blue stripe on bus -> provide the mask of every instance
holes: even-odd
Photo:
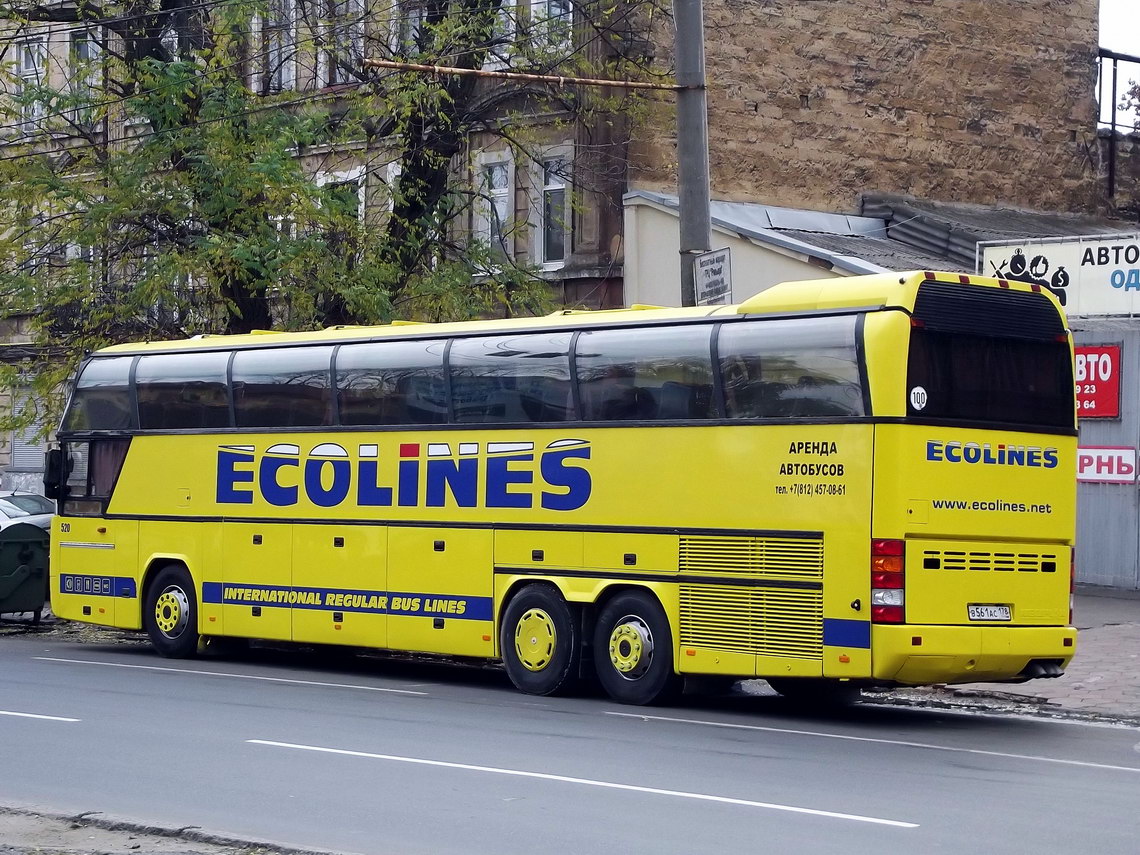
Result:
[[[111,596],[121,598],[137,598],[137,586],[135,580],[129,577],[121,577],[87,574],[59,574],[59,592],[63,594],[83,594],[105,596]]]
[[[871,638],[871,624],[867,621],[844,619],[825,618],[823,622],[823,645],[831,646],[869,649]]]
[[[353,589],[331,589],[276,585],[258,585],[227,582],[205,582],[202,589],[203,604],[241,605],[379,614],[442,617],[465,620],[492,620],[492,598],[442,594],[409,593]]]

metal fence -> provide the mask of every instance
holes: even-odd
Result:
[[[1118,135],[1130,135],[1140,131],[1140,110],[1134,103],[1129,110],[1124,108],[1122,101],[1134,84],[1140,84],[1140,57],[1116,52],[1101,48],[1098,52],[1099,64],[1098,99],[1099,105],[1098,126],[1108,130],[1107,180],[1107,194],[1110,199],[1115,196],[1117,180],[1116,171],[1117,161]]]

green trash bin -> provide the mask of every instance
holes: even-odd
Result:
[[[33,612],[33,623],[39,623],[48,594],[49,579],[48,575],[49,533],[38,526],[26,523],[19,523],[0,530],[0,614]]]

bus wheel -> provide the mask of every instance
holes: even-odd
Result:
[[[541,584],[531,584],[520,590],[509,602],[502,621],[500,643],[503,660],[512,683],[522,692],[538,695],[552,695],[569,688],[577,672],[581,646],[578,625],[567,603],[555,588]]]
[[[598,617],[594,639],[594,653],[597,676],[607,693],[616,701],[629,704],[646,705],[661,702],[676,694],[682,682],[673,669],[673,645],[667,616],[658,601],[650,595],[639,592],[630,592],[618,595],[603,607]]]
[[[765,678],[771,688],[796,705],[827,707],[834,707],[850,705],[857,701],[860,697],[859,687],[849,682],[817,678]]]
[[[193,656],[197,650],[199,638],[196,594],[192,578],[186,569],[178,565],[168,565],[160,570],[149,587],[144,605],[144,625],[153,645],[161,655],[172,658],[188,658]]]

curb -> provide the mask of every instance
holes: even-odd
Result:
[[[76,814],[65,814],[28,808],[0,805],[0,816],[11,815],[47,819],[114,832],[126,832],[238,850],[243,853],[256,851],[271,855],[347,855],[333,850],[315,849],[302,849],[279,843],[232,837],[207,831],[198,826],[174,827],[136,823],[125,819],[118,819],[104,815],[98,811],[89,811]]]
[[[953,688],[948,685],[909,689],[863,690],[864,701],[889,706],[951,710],[1009,717],[1027,717],[1056,721],[1067,721],[1135,728],[1140,728],[1140,717],[1093,710],[1078,710],[1065,707],[1041,697],[995,691]]]

